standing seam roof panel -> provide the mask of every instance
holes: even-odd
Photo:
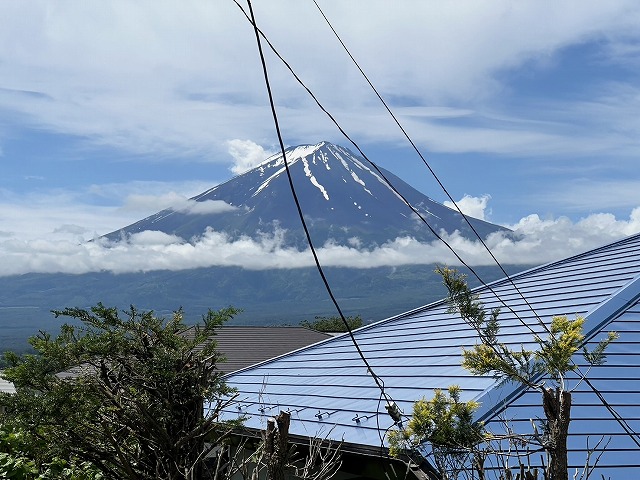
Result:
[[[359,359],[347,336],[341,336],[227,377],[229,384],[242,390],[240,401],[250,404],[242,413],[249,416],[246,426],[259,428],[264,415],[259,410],[260,403],[272,397],[284,408],[289,404],[302,408],[300,416],[292,419],[291,433],[306,436],[334,424],[341,426],[331,431],[334,438],[370,446],[380,446],[380,432],[375,428],[364,429],[353,420],[353,413],[373,419],[383,431],[392,425],[373,379],[367,374],[364,364],[359,368],[354,362]],[[354,334],[375,371],[383,381],[387,392],[408,413],[413,402],[424,396],[432,396],[434,388],[446,388],[453,383],[458,383],[462,389],[462,400],[481,399],[486,404],[499,394],[492,378],[471,375],[461,367],[461,345],[473,341],[473,331],[454,316],[446,313],[446,303],[438,302],[357,330]],[[624,306],[625,285],[629,285],[640,271],[640,234],[575,257],[533,269],[514,276],[514,280],[539,315],[547,322],[556,314],[574,315],[595,312],[594,322],[603,322]],[[490,285],[533,328],[542,333],[536,318],[507,281],[499,281]],[[629,392],[639,391],[636,374],[640,368],[629,368],[625,362],[636,361],[630,348],[637,337],[632,334],[626,342],[622,339],[610,360],[620,362],[617,373],[633,379],[635,387],[629,386]],[[504,306],[499,320],[512,345],[531,342],[530,333]],[[603,391],[624,392],[621,380],[608,379],[602,386]],[[621,329],[640,331],[634,320],[624,313],[619,319]],[[487,288],[476,289],[488,304],[499,305]],[[333,411],[324,418],[315,417],[319,410]],[[615,446],[618,452],[630,447],[628,442]],[[353,375],[346,377],[342,375],[344,365]],[[628,313],[640,311],[640,305],[634,305]],[[238,413],[230,408],[229,419]],[[278,375],[286,369],[291,375]],[[590,399],[581,403],[589,406]]]

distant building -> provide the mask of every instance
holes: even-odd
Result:
[[[217,350],[224,355],[225,361],[218,364],[218,368],[227,374],[273,358],[277,357],[330,338],[331,334],[315,331],[307,328],[294,326],[234,326],[226,325],[217,329],[214,340],[217,344]]]
[[[3,393],[15,393],[16,391],[14,386],[13,383],[1,378],[0,379],[0,392]],[[0,406],[0,414],[5,412],[5,408],[4,406]]]
[[[5,393],[15,393],[16,391],[14,385],[10,382],[4,379],[0,378],[0,392]]]

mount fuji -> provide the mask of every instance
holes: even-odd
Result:
[[[381,245],[396,238],[409,236],[423,242],[430,242],[437,239],[427,226],[406,204],[397,192],[401,193],[435,232],[452,233],[456,230],[469,239],[476,237],[460,213],[441,204],[421,193],[388,171],[380,169],[381,175],[361,157],[342,147],[325,142],[314,145],[303,145],[287,149],[285,153],[296,192],[314,244],[321,245],[329,241],[341,244],[355,244],[369,248]],[[197,238],[207,229],[224,232],[232,238],[272,234],[277,230],[284,231],[284,243],[288,246],[306,247],[306,241],[292,196],[282,153],[269,158],[260,165],[191,199],[191,206],[185,209],[167,209],[107,235],[110,240],[117,240],[147,230],[161,231],[188,240]],[[471,224],[483,238],[492,232],[507,230],[502,227],[480,220],[468,217]],[[394,186],[395,192],[385,178]]]
[[[90,307],[97,303],[124,308],[132,304],[141,309],[153,309],[159,314],[168,314],[183,305],[187,320],[196,321],[210,308],[217,309],[230,305],[244,309],[234,324],[295,324],[318,315],[336,315],[315,267],[250,270],[236,266],[192,268],[183,270],[158,270],[119,274],[103,271],[75,275],[58,273],[17,275],[0,278],[0,348],[26,346],[26,338],[40,330],[57,329],[57,324],[51,324],[50,310],[68,307]],[[330,243],[370,249],[401,237],[411,237],[422,242],[434,242],[435,236],[371,165],[345,148],[323,142],[316,145],[299,146],[287,149],[286,156],[294,186],[315,247]],[[261,238],[272,235],[284,246],[304,251],[308,246],[293,199],[282,155],[274,155],[258,166],[189,200],[185,205],[164,210],[105,236],[107,245],[113,245],[145,231],[159,231],[195,243],[211,230],[222,232],[231,240],[244,237]],[[325,273],[343,311],[348,315],[360,314],[366,320],[378,320],[413,309],[442,297],[445,293],[441,280],[433,271],[433,265],[410,265],[365,268],[325,267]],[[388,171],[380,171],[438,233],[459,231],[466,238],[475,238],[468,225],[459,213],[427,197]],[[480,236],[507,229],[481,220],[468,218]],[[486,282],[502,276],[497,267],[475,267]]]

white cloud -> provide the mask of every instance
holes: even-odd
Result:
[[[218,184],[218,181],[205,181],[131,181],[127,182],[94,184],[83,190],[77,192],[77,196],[88,195],[97,197],[111,204],[122,204],[123,210],[144,210],[168,208],[171,204],[196,195]]]
[[[485,220],[485,211],[487,208],[488,202],[491,198],[490,195],[484,195],[480,197],[476,197],[465,194],[462,199],[455,203],[464,214],[478,219]],[[449,201],[444,201],[443,204],[448,207],[457,210],[455,205]]]
[[[74,235],[79,236],[83,235],[89,231],[82,226],[71,224],[65,224],[58,227],[53,230],[53,234],[57,234],[61,233],[66,234],[66,233]]]
[[[127,196],[121,209],[124,211],[149,211],[154,213],[166,209],[171,209],[178,212],[193,214],[213,214],[226,212],[236,210],[237,208],[221,200],[211,200],[197,201],[186,197],[175,192],[168,192],[168,193],[157,195],[148,195],[134,194]]]
[[[139,247],[144,248],[148,247],[152,248],[157,247],[164,247],[184,243],[183,239],[178,236],[169,234],[159,231],[144,231],[132,234],[128,240],[128,243],[134,248]]]
[[[266,150],[261,146],[250,140],[233,139],[227,142],[229,154],[233,157],[234,163],[230,170],[235,174],[241,174],[264,162],[267,158],[275,154],[276,151]]]
[[[11,239],[0,240],[0,254],[4,260],[0,275],[6,276],[31,272],[48,272],[81,273],[106,270],[117,273],[147,271],[164,269],[177,270],[218,266],[233,266],[256,270],[265,269],[286,269],[313,266],[313,258],[308,250],[299,250],[285,246],[286,232],[278,230],[272,235],[263,234],[258,240],[245,237],[233,240],[223,233],[207,230],[201,237],[187,242],[181,238],[161,232],[147,231],[133,235],[125,241],[110,243],[103,239],[81,244],[68,240],[52,239],[20,240]],[[640,206],[632,211],[628,220],[620,220],[609,214],[597,214],[586,217],[574,223],[565,217],[545,220],[534,214],[524,218],[512,226],[516,234],[516,238],[500,233],[489,236],[485,241],[498,259],[505,264],[535,265],[561,259],[608,243],[640,231]],[[362,249],[356,239],[350,239],[349,245],[326,244],[317,250],[322,265],[358,268],[439,263],[455,265],[459,263],[442,242],[422,243],[406,236],[372,249]],[[456,233],[442,236],[469,265],[490,265],[492,261],[480,243],[466,239]]]
[[[521,258],[530,259],[538,259],[537,263],[544,263],[566,257],[566,252],[577,253],[615,241],[626,236],[640,232],[640,206],[632,210],[628,220],[620,220],[611,214],[593,214],[574,222],[565,217],[545,220],[534,214],[521,219],[517,224],[511,226],[514,231],[522,235],[522,239],[518,241],[497,238],[488,244],[497,250],[497,256],[503,263],[523,263]]]
[[[155,212],[170,208],[175,205],[182,204],[188,201],[186,197],[173,191],[160,194],[131,194],[125,197],[125,199],[121,208],[126,211],[151,211]]]
[[[76,243],[80,243],[93,237],[104,234],[122,227],[139,219],[137,213],[127,214],[112,206],[103,206],[78,203],[73,195],[55,194],[51,193],[44,196],[29,196],[20,198],[20,202],[0,200],[0,215],[3,219],[4,236],[10,238],[19,238],[26,241],[33,241],[46,238],[52,241],[57,240],[66,240]]]
[[[182,202],[173,204],[171,208],[175,211],[196,215],[202,215],[222,213],[236,210],[239,208],[220,200],[211,200],[197,201],[189,199],[186,199]]]
[[[30,2],[0,2],[0,72],[4,88],[0,92],[0,108],[30,127],[82,137],[99,145],[108,145],[134,152],[158,154],[161,158],[190,155],[210,161],[225,162],[228,138],[273,139],[273,131],[251,27],[232,2],[155,2],[152,9],[146,2],[111,1],[85,0],[81,9],[75,5],[34,0]],[[639,8],[634,0],[600,2],[474,1],[447,2],[409,1],[401,5],[383,0],[369,0],[365,13],[356,2],[324,1],[323,8],[380,91],[388,97],[408,95],[422,110],[420,116],[433,120],[471,116],[471,112],[488,116],[487,99],[503,96],[502,73],[525,64],[536,70],[553,64],[555,55],[565,47],[598,39],[613,57],[601,61],[627,61],[638,38]],[[341,49],[312,3],[279,0],[255,6],[259,24],[320,99],[361,138],[398,140],[399,133],[391,133],[387,117],[370,108],[372,95]],[[588,131],[576,136],[529,124],[526,129],[494,124],[483,128],[425,123],[408,109],[404,118],[414,117],[416,137],[438,151],[523,151],[528,146],[536,153],[593,143]],[[336,135],[319,117],[307,95],[273,57],[269,57],[272,85],[292,142],[313,142]],[[603,149],[616,147],[615,135],[597,135]],[[564,121],[565,128],[583,123],[585,117],[575,116]],[[297,20],[282,25],[282,12]],[[611,98],[609,105],[625,106]],[[623,137],[637,146],[631,134]],[[242,160],[234,171],[246,168]]]
[[[0,188],[0,216],[3,220],[2,231],[0,237],[17,238],[28,241],[45,238],[55,241],[64,240],[80,243],[119,229],[164,209],[173,207],[182,212],[196,214],[221,213],[236,208],[221,201],[197,202],[188,198],[209,189],[217,183],[200,181],[184,182],[148,182],[134,181],[126,183],[97,184],[72,190],[50,189],[28,194]]]

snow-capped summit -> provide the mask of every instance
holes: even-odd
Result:
[[[319,245],[331,240],[340,243],[357,241],[364,246],[378,245],[401,236],[410,236],[423,241],[432,241],[435,237],[366,160],[343,147],[326,142],[314,145],[302,145],[286,149],[286,159],[301,206],[315,242]],[[277,228],[286,229],[285,244],[301,245],[305,242],[300,221],[293,200],[282,154],[275,154],[254,168],[193,198],[197,205],[205,206],[209,202],[226,202],[228,208],[220,209],[215,213],[203,213],[215,209],[165,210],[109,235],[113,238],[146,230],[159,230],[188,240],[201,235],[208,228],[225,232],[234,237],[245,235],[253,237],[272,232]],[[427,197],[389,172],[381,169],[384,175],[421,214],[435,231],[445,230],[450,233],[458,229],[465,236],[472,237],[470,229],[459,213]],[[504,228],[472,218],[475,229],[483,236]]]
[[[380,183],[386,184],[383,179],[370,168],[366,166],[347,149],[327,142],[322,142],[315,145],[304,145],[295,147],[286,151],[287,161],[290,167],[300,161],[303,165],[304,174],[309,180],[322,194],[325,200],[329,201],[329,194],[323,185],[319,183],[316,177],[316,165],[321,171],[323,166],[328,172],[333,167],[339,171],[333,172],[334,176],[339,173],[345,183],[349,183],[346,178],[350,177],[370,195],[372,195],[371,191],[366,188],[366,184],[358,175],[358,171],[365,175],[375,178]],[[259,193],[263,188],[267,187],[271,179],[283,174],[286,168],[282,154],[278,154],[271,157],[264,163],[258,167],[262,173],[269,168],[278,168],[258,189],[255,194]],[[338,159],[339,163],[334,160]]]

